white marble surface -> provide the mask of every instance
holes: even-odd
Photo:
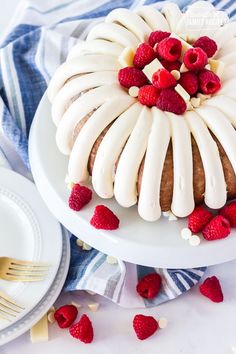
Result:
[[[69,294],[61,296],[58,303],[64,304],[70,302],[72,298],[83,303],[81,314],[85,312],[89,315],[94,325],[95,338],[93,344],[85,345],[71,338],[66,330],[59,330],[55,324],[50,327],[50,341],[45,343],[31,345],[28,332],[16,340],[0,348],[0,354],[43,354],[63,354],[67,352],[71,354],[102,354],[118,354],[122,353],[133,354],[227,354],[233,353],[232,347],[236,345],[236,284],[235,280],[236,266],[236,261],[219,266],[213,267],[209,270],[209,274],[216,274],[221,280],[226,300],[220,304],[214,304],[199,294],[198,287],[196,287],[186,294],[175,300],[167,303],[157,308],[145,310],[134,310],[122,309],[99,297],[101,306],[97,313],[88,312],[87,303],[94,301],[94,297],[87,294]],[[159,331],[146,341],[137,341],[132,328],[132,320],[135,313],[140,313],[153,315],[157,318],[165,316],[169,322],[167,328]],[[4,30],[19,0],[9,0],[3,2],[0,13],[0,34]]]

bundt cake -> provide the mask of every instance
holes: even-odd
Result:
[[[52,106],[52,118],[57,128],[56,141],[60,151],[69,156],[68,174],[73,183],[87,183],[90,174],[94,190],[101,198],[115,198],[122,207],[131,207],[137,203],[140,216],[147,221],[154,221],[161,217],[161,211],[171,210],[176,216],[185,217],[192,212],[196,204],[204,203],[209,207],[215,209],[222,207],[228,200],[236,197],[236,54],[235,23],[230,23],[225,13],[219,11],[209,2],[199,1],[190,6],[183,14],[175,3],[166,4],[161,12],[151,6],[144,6],[135,11],[121,8],[111,11],[103,22],[95,25],[90,31],[85,41],[80,41],[72,48],[65,63],[57,69],[48,87],[48,96]]]

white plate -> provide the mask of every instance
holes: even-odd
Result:
[[[0,236],[0,256],[6,256],[24,260],[45,262],[50,264],[49,273],[43,281],[39,282],[23,283],[0,280],[0,289],[16,300],[20,304],[25,308],[15,319],[12,324],[17,321],[31,311],[39,302],[49,289],[57,273],[61,258],[62,250],[62,243],[61,228],[59,224],[49,212],[38,192],[34,184],[22,176],[8,169],[0,168],[0,223],[1,227]],[[0,320],[0,331],[10,325],[6,321]]]
[[[68,234],[62,231],[62,251],[61,258],[58,270],[56,275],[49,289],[37,305],[27,314],[19,320],[5,329],[0,331],[0,346],[7,343],[18,337],[27,331],[36,323],[41,319],[48,310],[55,302],[59,295],[64,284],[67,274],[69,266],[70,256],[70,247]]]
[[[40,104],[34,120],[30,136],[30,160],[33,174],[38,189],[49,208],[63,225],[81,239],[95,248],[105,253],[126,261],[147,266],[170,268],[186,268],[217,264],[236,258],[236,233],[234,229],[227,239],[211,242],[203,240],[198,247],[190,246],[187,241],[183,240],[180,236],[181,229],[186,226],[186,219],[170,222],[165,218],[153,223],[149,223],[142,220],[138,215],[136,206],[129,209],[122,208],[113,200],[103,200],[94,194],[93,199],[83,210],[77,213],[69,209],[67,202],[69,194],[64,182],[67,167],[68,159],[59,152],[56,146],[55,139],[56,129],[52,122],[50,111],[50,104],[45,94]],[[112,232],[94,229],[89,222],[96,204],[105,204],[115,212],[121,221],[119,229]]]

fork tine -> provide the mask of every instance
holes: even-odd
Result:
[[[45,278],[45,276],[41,274],[40,274],[36,276],[32,276],[32,274],[28,275],[29,274],[21,274],[23,275],[17,274],[11,274],[7,273],[6,275],[7,279],[11,281],[22,282],[30,282],[43,281]]]
[[[13,266],[11,266],[7,269],[10,270],[21,272],[30,272],[38,274],[36,273],[38,272],[42,272],[46,273],[48,272],[48,268],[39,268],[41,267],[34,268],[30,267],[26,267],[20,266],[22,267]]]
[[[0,310],[2,309],[7,311],[11,311],[17,314],[21,312],[20,311],[22,310],[11,307],[8,306],[2,302],[0,302]]]
[[[21,306],[17,303],[11,298],[6,295],[2,292],[0,292],[0,301],[1,299],[3,300],[11,306],[12,305],[19,309],[24,310],[24,307]]]
[[[11,320],[6,316],[2,313],[1,312],[0,310],[0,319],[6,320],[7,322],[11,322]]]
[[[28,261],[23,261],[14,259],[14,260],[12,259],[10,263],[13,265],[31,266],[36,267],[48,267],[51,266],[47,263],[40,262]]]

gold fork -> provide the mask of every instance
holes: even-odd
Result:
[[[5,320],[9,322],[13,321],[16,316],[23,310],[25,308],[16,303],[13,299],[9,297],[4,293],[0,291],[0,318]]]
[[[29,282],[42,281],[46,276],[48,272],[49,266],[50,265],[39,262],[23,261],[7,257],[0,257],[0,279],[11,281],[24,282]]]

